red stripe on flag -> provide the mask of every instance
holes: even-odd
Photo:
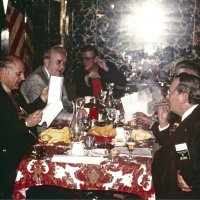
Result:
[[[28,17],[25,25],[25,16],[18,10],[9,2],[8,4],[6,16],[6,26],[9,30],[9,53],[18,56],[26,63],[29,68],[32,66],[32,24],[30,19]]]
[[[20,25],[16,33],[12,33],[16,35],[15,36],[12,44],[11,45],[10,53],[13,54],[17,51],[17,48],[19,44],[19,42],[22,42],[22,40],[24,44],[24,38],[21,40],[21,37],[24,37],[23,31],[24,31],[24,23],[25,22],[21,21]]]
[[[9,28],[11,32],[12,30],[12,29],[14,26],[17,20],[17,18],[22,14],[20,12],[13,8],[13,11],[11,17],[10,15]]]
[[[7,22],[6,22],[8,29],[9,27],[10,36],[9,49],[9,53],[12,54],[19,56],[24,53],[20,52],[22,51],[22,47],[25,39],[24,30],[25,25],[24,18],[23,14],[21,13],[14,7],[13,7],[9,1],[6,15],[8,16],[6,18]]]

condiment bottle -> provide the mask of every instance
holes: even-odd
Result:
[[[98,111],[96,98],[91,98],[90,103],[89,116],[89,120],[98,120],[98,113],[99,115]]]

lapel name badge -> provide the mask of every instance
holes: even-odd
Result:
[[[182,143],[180,144],[176,144],[175,147],[177,154],[178,157],[180,161],[185,160],[191,159],[190,158],[190,156],[188,148],[186,143]]]

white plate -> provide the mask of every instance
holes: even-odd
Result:
[[[94,150],[90,150],[89,154],[92,156],[105,156],[106,154],[107,149],[92,149]]]
[[[89,151],[85,150],[83,155],[78,155],[72,154],[72,151],[70,149],[67,153],[67,155],[72,156],[84,156],[88,154],[88,152]]]
[[[113,139],[112,142],[113,145],[116,146],[125,146],[125,141],[120,141],[117,139]]]

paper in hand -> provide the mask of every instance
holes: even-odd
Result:
[[[63,108],[63,105],[61,101],[62,94],[63,80],[64,80],[63,77],[61,77],[51,76],[50,80],[49,89],[47,105],[46,106],[43,110],[43,114],[41,122],[38,124],[41,125],[45,122],[47,123],[47,126],[48,128],[51,123],[53,121]]]

